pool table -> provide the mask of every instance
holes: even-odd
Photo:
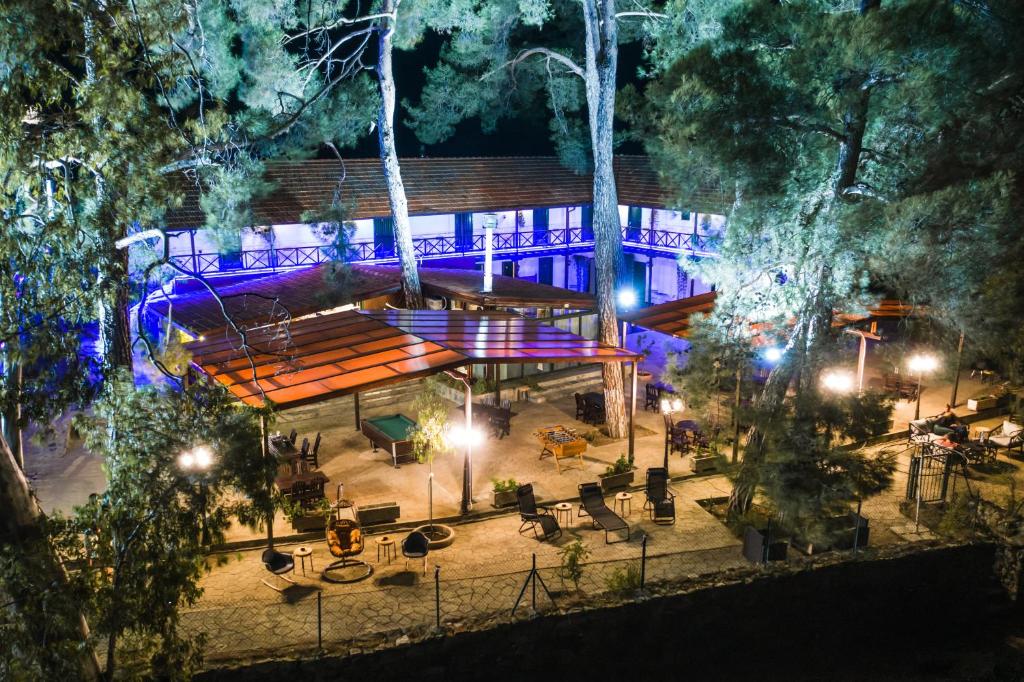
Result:
[[[375,452],[379,446],[391,452],[393,465],[398,468],[398,457],[412,454],[413,448],[411,437],[413,431],[417,426],[417,422],[402,414],[394,414],[366,419],[362,419],[360,423],[360,430],[369,440]]]

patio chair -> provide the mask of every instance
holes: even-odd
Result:
[[[649,409],[653,411],[658,411],[660,404],[660,393],[656,385],[648,383],[645,386],[645,397],[644,408],[645,410]]]
[[[574,393],[575,402],[576,408],[575,419],[586,421],[587,405],[581,393]]]
[[[677,428],[673,422],[671,414],[663,414],[663,419],[666,430],[666,446],[671,451],[678,451],[681,456],[685,456],[689,451],[691,443],[689,438],[685,430]]]
[[[296,444],[298,434],[296,429],[293,428],[290,433],[288,437],[289,440],[292,445]]]
[[[1016,449],[1021,453],[1024,453],[1024,427],[1008,420],[1004,420],[1002,424],[991,432],[986,437],[982,439],[982,443],[987,447],[995,449],[1005,449],[1009,451]]]
[[[499,439],[503,439],[505,436],[510,435],[510,430],[511,408],[501,408],[498,412],[489,418],[489,423],[495,434]]]
[[[674,502],[674,494],[668,489],[668,471],[663,467],[652,467],[647,470],[645,491],[646,499],[643,509],[650,511],[652,520],[656,523],[674,524],[676,520]]]
[[[310,444],[308,438],[303,438],[302,444],[300,450],[299,457],[303,462],[308,463],[309,459],[310,451]]]
[[[609,540],[609,532],[625,530],[626,534],[625,540],[629,541],[630,531],[628,524],[619,516],[606,506],[599,483],[590,482],[578,485],[581,505],[577,517],[589,516],[592,520],[594,527],[605,531],[605,544],[612,544]]]
[[[272,548],[268,547],[262,554],[261,558],[265,569],[281,580],[291,585],[296,584],[294,580],[288,578],[285,574],[294,571],[294,558],[289,554],[279,552]],[[274,585],[262,578],[261,582],[268,587],[278,592],[282,592],[289,586],[279,587]]]
[[[327,545],[332,555],[341,558],[323,569],[320,576],[323,580],[333,583],[352,583],[368,578],[373,574],[373,567],[364,562],[351,558],[362,553],[365,543],[358,523],[350,519],[332,519],[326,530]],[[360,570],[350,577],[344,573],[346,569],[360,566]]]
[[[408,559],[413,558],[421,558],[423,561],[423,573],[425,573],[426,558],[429,552],[429,540],[424,534],[418,531],[413,531],[402,541],[402,554],[407,558],[406,565],[408,569]]]
[[[519,529],[520,534],[530,525],[536,537],[541,540],[547,540],[557,532],[557,537],[561,537],[561,529],[555,517],[550,514],[550,510],[545,507],[537,505],[535,498],[532,484],[524,484],[517,487],[516,493],[522,524]],[[543,534],[539,535],[537,531],[539,525]]]
[[[585,406],[584,421],[595,425],[604,424],[606,420],[605,409],[604,404],[599,404],[585,398],[584,397]]]
[[[315,438],[313,446],[306,458],[307,463],[314,469],[319,468],[318,454],[321,441],[321,434],[319,431]]]

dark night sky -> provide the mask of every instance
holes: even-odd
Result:
[[[490,135],[483,134],[478,120],[468,120],[458,126],[456,134],[444,143],[431,146],[422,145],[411,130],[404,125],[405,112],[401,104],[402,99],[418,102],[423,80],[422,67],[435,63],[441,46],[441,39],[433,36],[411,52],[396,51],[394,56],[399,105],[396,113],[397,145],[400,156],[497,156],[554,155],[554,150],[549,138],[547,110],[542,104],[535,115],[502,120],[496,132]],[[619,83],[636,82],[635,75],[641,59],[641,47],[638,42],[620,47]],[[347,154],[354,157],[373,157],[379,154],[376,136],[368,136]],[[642,153],[640,146],[634,143],[627,143],[618,148],[619,152],[637,154]]]

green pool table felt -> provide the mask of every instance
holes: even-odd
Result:
[[[401,414],[387,416],[368,419],[366,421],[384,433],[390,438],[396,441],[401,441],[408,440],[411,436],[411,431],[417,427],[417,423],[412,419]]]

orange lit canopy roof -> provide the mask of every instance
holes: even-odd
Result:
[[[713,309],[717,294],[713,291],[707,293],[663,303],[620,315],[620,319],[651,330],[683,338],[688,337],[690,325],[690,316],[694,314],[709,314]]]
[[[261,406],[263,395],[280,408],[295,407],[416,378],[467,365],[542,362],[625,362],[637,360],[637,353],[599,343],[539,322],[507,313],[472,311],[393,310],[374,312],[347,311],[263,327],[247,332],[245,347],[235,332],[223,332],[185,346],[193,355],[192,364],[221,383],[247,405]]]
[[[689,336],[690,326],[690,316],[696,314],[709,314],[714,308],[717,292],[709,292],[704,294],[663,303],[620,315],[620,319],[651,330],[683,338]],[[900,318],[922,313],[923,308],[910,305],[894,299],[883,299],[862,313],[836,313],[833,320],[833,326],[845,326],[869,319],[882,318]]]

